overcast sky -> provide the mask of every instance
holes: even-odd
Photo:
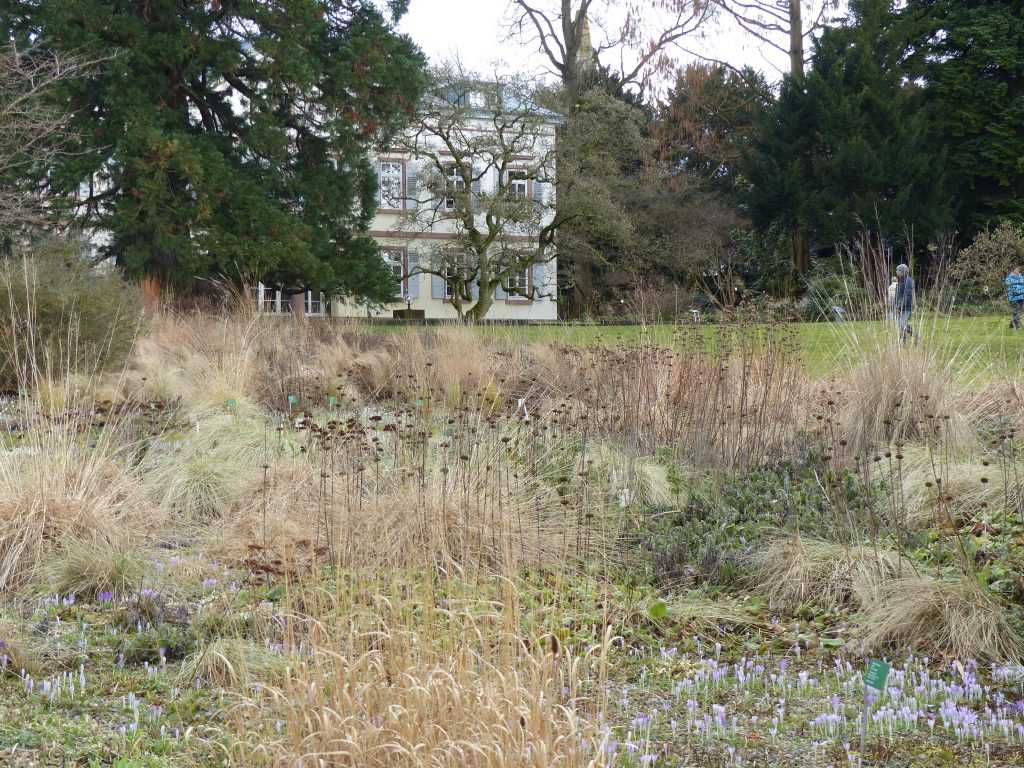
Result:
[[[509,0],[411,0],[409,11],[400,23],[400,29],[411,36],[433,61],[458,57],[470,68],[478,70],[491,69],[493,63],[500,62],[505,70],[514,69],[535,72],[542,70],[546,60],[533,47],[510,36],[507,23]],[[687,48],[738,67],[748,64],[765,72],[768,79],[774,81],[788,68],[786,55],[744,33],[726,19],[720,19],[714,25],[684,41]],[[682,65],[694,58],[681,51],[673,52]]]

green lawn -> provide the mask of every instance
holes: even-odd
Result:
[[[874,346],[896,333],[884,322],[859,321],[843,323],[796,323],[746,326],[707,324],[697,327],[691,325],[607,326],[581,325],[511,326],[487,326],[484,333],[526,341],[547,341],[577,345],[653,343],[659,345],[672,345],[700,333],[709,347],[725,335],[740,333],[771,333],[792,342],[811,375],[820,376],[840,371],[857,359],[857,348]],[[936,315],[924,315],[914,319],[921,343],[930,346],[946,359],[955,359],[967,370],[985,369],[1000,374],[1016,371],[1024,357],[1024,331],[1016,332],[1008,328],[1008,318],[999,316],[949,318]]]

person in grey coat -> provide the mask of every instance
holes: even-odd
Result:
[[[910,275],[909,268],[905,263],[897,266],[897,285],[894,303],[894,311],[900,336],[900,341],[904,343],[913,336],[913,330],[910,322],[914,303],[914,281]]]

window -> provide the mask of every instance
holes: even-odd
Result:
[[[274,289],[261,286],[258,290],[261,292],[262,299],[260,309],[262,312],[271,313],[277,312],[277,296],[278,292]]]
[[[513,170],[508,172],[507,181],[507,194],[510,200],[524,200],[528,198],[529,194],[529,181],[527,171],[517,171]]]
[[[405,252],[401,249],[385,249],[382,253],[385,262],[391,270],[395,280],[396,284],[395,296],[399,298],[405,298],[406,294],[405,269]]]
[[[381,208],[389,210],[403,210],[404,196],[404,165],[402,161],[394,160],[382,160],[379,165],[379,193],[380,197],[379,204]]]
[[[518,298],[528,298],[530,290],[530,269],[528,267],[522,271],[511,275],[506,280],[505,285],[505,289],[509,297]]]
[[[290,296],[286,295],[282,290],[275,288],[266,286],[259,284],[257,288],[257,299],[259,310],[264,313],[274,314],[291,313]]]
[[[466,272],[464,262],[461,257],[453,257],[446,262],[444,267],[445,285],[445,299],[451,299],[454,295],[458,287],[459,282],[465,280]]]
[[[455,210],[457,203],[457,196],[465,193],[465,182],[461,174],[457,165],[453,164],[445,167],[445,193],[444,206],[445,210]]]
[[[324,314],[325,303],[325,298],[323,292],[306,291],[305,297],[306,305],[306,314],[317,316]]]

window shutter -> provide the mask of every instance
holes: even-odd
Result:
[[[415,210],[417,207],[417,199],[419,192],[417,170],[418,172],[418,163],[413,159],[409,159],[406,164],[406,194],[405,207],[409,210]]]
[[[445,282],[443,278],[435,274],[430,274],[431,286],[431,297],[434,299],[445,299]]]
[[[553,286],[548,284],[548,275],[547,264],[543,263],[537,263],[532,266],[532,272],[531,276],[532,282],[532,298],[536,300],[553,296]]]
[[[407,255],[407,267],[408,271],[406,277],[407,284],[408,298],[415,300],[419,298],[419,285],[422,277],[421,273],[412,274],[418,268],[419,262],[419,255],[414,251],[409,251]]]
[[[475,164],[472,169],[473,178],[471,179],[470,198],[471,211],[476,212],[481,210],[482,179],[477,177],[481,170]]]
[[[536,179],[533,182],[533,200],[535,204],[540,205],[544,204],[545,187],[545,183]]]

